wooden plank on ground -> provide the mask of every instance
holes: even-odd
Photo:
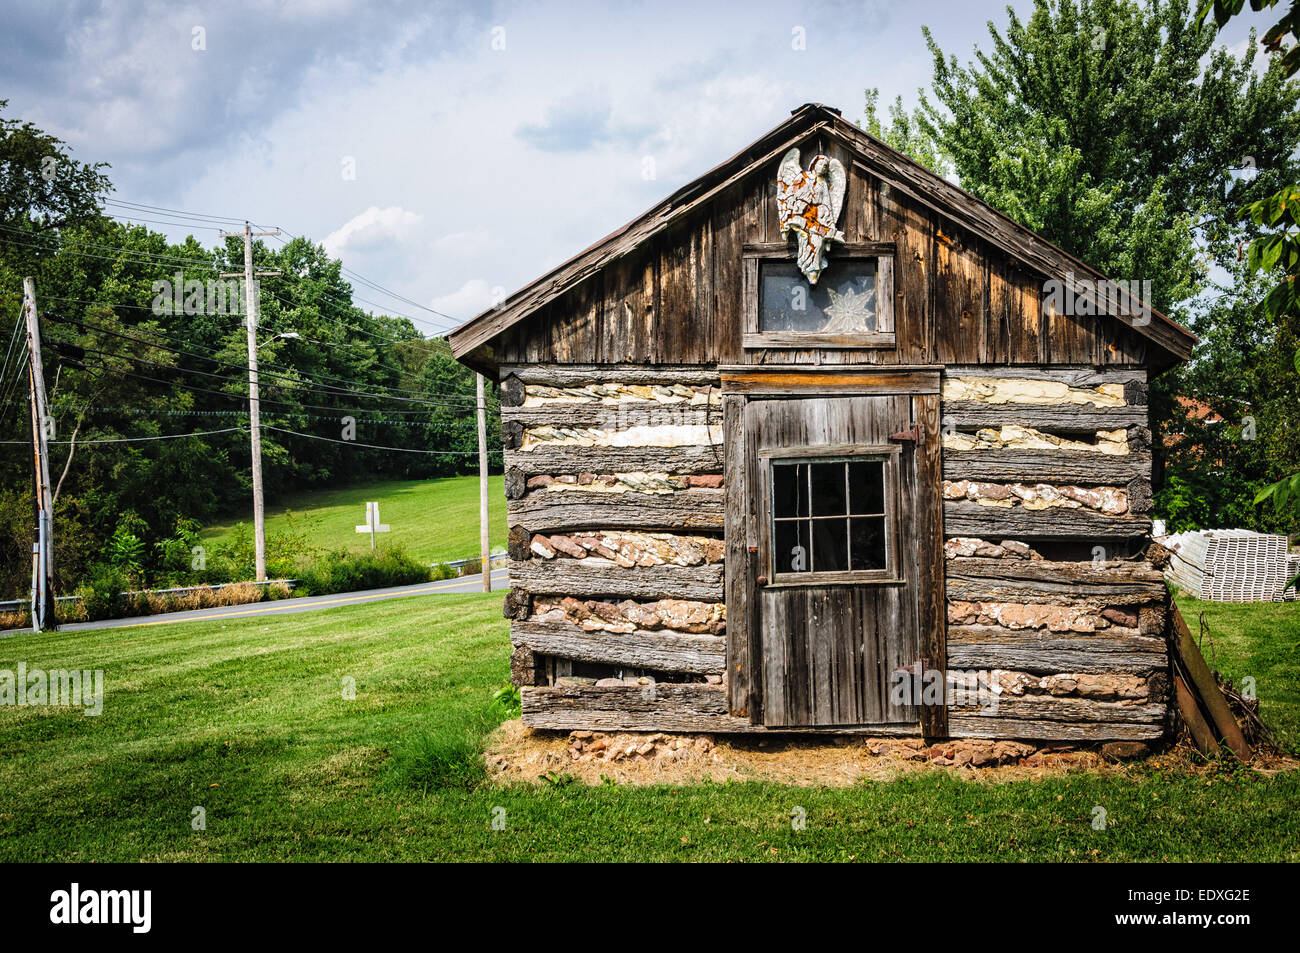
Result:
[[[1219,745],[1215,735],[1201,711],[1195,697],[1180,674],[1175,673],[1174,678],[1175,694],[1179,712],[1188,729],[1194,744],[1203,754],[1213,755],[1219,751]]]
[[[1187,677],[1187,687],[1191,689],[1205,709],[1218,734],[1241,761],[1247,761],[1253,755],[1238,724],[1205,661],[1180,611],[1176,607],[1173,613],[1174,635],[1173,644],[1176,662]]]

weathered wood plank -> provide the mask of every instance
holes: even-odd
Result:
[[[652,686],[632,686],[601,688],[581,686],[524,687],[521,691],[524,724],[531,728],[566,731],[580,729],[610,731],[670,731],[730,734],[851,734],[874,736],[906,736],[919,734],[919,725],[838,726],[831,729],[766,728],[727,713],[726,691],[719,685],[659,683]]]
[[[1063,450],[1031,450],[1005,448],[1001,449],[958,451],[945,449],[943,456],[943,478],[952,481],[970,479],[997,482],[1018,482],[1029,481],[1059,484],[1126,486],[1133,479],[1151,479],[1151,457],[1149,453],[1135,452],[1119,455]]]
[[[938,488],[941,476],[942,450],[938,434],[939,427],[940,399],[935,395],[924,395],[913,398],[915,419],[925,438],[916,449],[916,472],[915,529],[918,541],[917,551],[918,622],[920,629],[921,658],[925,667],[942,671],[948,667],[946,636],[946,561],[943,553],[942,500]],[[947,710],[941,706],[921,706],[921,721],[926,738],[939,738],[947,735]]]
[[[1022,671],[1036,674],[1087,673],[1145,674],[1166,667],[1168,658],[1162,638],[1140,636],[1131,629],[1125,629],[1122,636],[1113,628],[1097,633],[1064,633],[977,626],[948,626],[948,665],[952,669],[1000,669]]]
[[[1099,742],[1117,740],[1149,740],[1163,737],[1164,727],[1162,723],[1074,723],[1070,722],[987,717],[977,714],[961,714],[953,712],[949,716],[949,736],[953,738],[997,739],[1019,739],[1041,741]]]
[[[511,623],[512,644],[526,646],[535,654],[567,658],[571,660],[664,672],[706,675],[723,673],[726,664],[725,637],[638,629],[629,633],[613,633],[601,630],[589,631],[570,623],[525,621]]]
[[[1117,724],[1118,723],[1141,724],[1162,723],[1167,711],[1166,704],[1154,702],[1140,703],[1038,695],[1011,696],[1005,693],[997,696],[996,707],[962,704],[949,707],[950,717],[976,716],[992,719],[1008,718],[1014,720]]]
[[[1175,608],[1173,615],[1174,635],[1173,643],[1177,665],[1186,678],[1187,687],[1191,689],[1205,709],[1217,733],[1242,762],[1249,760],[1252,755],[1250,747],[1204,659],[1181,613]]]
[[[542,406],[501,408],[503,423],[517,423],[525,427],[590,428],[620,430],[638,426],[687,426],[718,425],[721,421],[721,408],[715,405],[676,403],[660,403],[648,401],[607,404],[578,402],[558,402]]]
[[[1100,408],[1077,404],[1039,405],[1011,404],[991,404],[974,401],[945,401],[943,405],[943,421],[946,429],[969,430],[979,428],[999,428],[1003,426],[1018,426],[1049,433],[1094,433],[1099,430],[1114,430],[1137,426],[1147,427],[1149,421],[1147,408],[1131,406]]]
[[[1062,382],[1074,388],[1091,388],[1110,383],[1146,382],[1147,370],[1140,368],[1077,366],[1063,366],[1049,367],[1024,365],[1006,366],[984,365],[954,365],[944,367],[944,378],[979,377],[1051,381]]]
[[[1141,536],[1150,533],[1151,520],[1143,515],[1110,516],[1083,508],[1052,507],[1040,510],[1030,510],[1020,506],[1008,507],[985,506],[973,501],[944,501],[944,532],[950,536],[965,536],[1009,538],[1096,538]]]
[[[690,386],[719,385],[718,369],[710,365],[690,364],[672,364],[656,365],[611,363],[607,364],[545,364],[531,365],[501,364],[500,371],[501,375],[513,374],[521,383],[563,388],[595,383],[620,383],[636,385],[671,384],[675,383]]]
[[[673,475],[692,475],[706,473],[721,473],[723,469],[723,451],[719,445],[698,445],[667,447],[620,447],[541,444],[528,451],[506,450],[505,455],[506,468],[517,467],[526,475],[569,475],[581,473],[617,473],[640,472],[665,473]]]
[[[777,365],[745,365],[741,366],[723,366],[720,370],[724,393],[774,397],[781,396],[807,397],[813,394],[937,394],[939,390],[939,375],[937,366],[902,367],[896,366],[845,365],[795,368]]]
[[[723,397],[725,478],[728,486],[724,514],[726,553],[725,558],[725,600],[727,608],[727,694],[729,715],[749,721],[751,714],[751,634],[755,567],[753,558],[747,549],[748,527],[747,515],[751,503],[746,464],[746,435],[744,429],[744,396],[727,395]]]
[[[511,525],[519,524],[534,532],[587,528],[663,530],[692,529],[722,529],[724,498],[722,490],[700,488],[666,494],[585,492],[581,491],[534,491],[521,500],[508,500],[508,520]]]
[[[626,225],[603,241],[515,294],[498,308],[484,313],[449,334],[454,354],[461,356],[486,343],[524,316],[531,313],[624,256],[660,230],[681,219],[746,176],[754,162],[762,164],[776,159],[788,146],[789,131],[784,124],[746,150],[678,191],[635,221]],[[824,120],[812,123],[802,134],[807,135],[826,125]]]
[[[510,585],[534,594],[551,593],[586,598],[604,596],[652,600],[670,598],[719,603],[723,600],[723,565],[678,566],[669,564],[651,567],[622,567],[610,560],[594,556],[582,559],[561,557],[510,562],[509,571]]]
[[[1219,746],[1216,736],[1201,712],[1195,696],[1184,681],[1181,675],[1176,673],[1173,680],[1178,711],[1187,727],[1192,740],[1198,750],[1207,755],[1213,755],[1218,752]]]
[[[1167,593],[1162,574],[1146,563],[1110,563],[1097,566],[1088,562],[1052,562],[1044,560],[1017,560],[1014,567],[1004,560],[968,557],[949,560],[947,568],[947,597],[964,601],[999,601],[1033,603],[1050,602],[1071,602],[1088,599],[1112,605],[1163,603]]]

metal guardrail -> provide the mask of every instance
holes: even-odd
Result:
[[[151,594],[186,594],[202,589],[218,590],[233,585],[251,584],[257,586],[265,586],[275,584],[286,584],[291,590],[298,585],[298,579],[279,579],[260,582],[219,583],[186,587],[125,591],[119,594],[128,597]],[[477,567],[481,561],[481,556],[442,563],[430,563],[431,568],[442,565],[458,570],[458,575],[469,575],[464,570],[471,567]],[[27,611],[30,607],[30,600],[19,599],[0,601],[0,612]],[[56,596],[56,602],[66,603],[80,601],[81,597],[77,595]],[[489,554],[489,566],[508,557],[508,552]]]
[[[451,568],[461,568],[472,565],[476,566],[481,563],[481,557],[474,557],[472,558],[450,561],[443,563],[434,563],[430,566],[446,565]],[[489,554],[489,565],[494,561],[507,559],[508,553],[503,551],[499,553]]]
[[[259,582],[252,581],[233,583],[219,583],[161,589],[133,590],[124,591],[119,594],[126,597],[154,594],[187,594],[201,589],[218,590],[234,585],[243,585],[266,586],[274,584],[285,584],[292,590],[299,582],[295,579],[278,579]],[[27,611],[30,607],[30,600],[9,600],[0,602],[0,612],[11,611]],[[71,602],[80,601],[82,597],[75,595],[56,596],[56,602]]]

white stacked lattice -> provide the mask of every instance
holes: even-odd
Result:
[[[1300,554],[1290,553],[1287,558],[1286,579],[1290,580],[1296,577],[1300,572]],[[1297,599],[1297,586],[1292,586],[1285,590],[1283,596],[1284,601],[1293,601]]]
[[[1212,530],[1174,534],[1159,540],[1173,552],[1165,574],[1168,581],[1184,591],[1201,599],[1230,602],[1281,601],[1288,574],[1287,537],[1279,535],[1261,534],[1245,530]]]

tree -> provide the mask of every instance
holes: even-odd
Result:
[[[964,67],[924,31],[933,59],[933,82],[910,117],[895,103],[887,127],[874,120],[874,98],[868,95],[868,129],[874,121],[890,142],[934,169],[957,176],[962,187],[1113,278],[1151,282],[1150,304],[1195,330],[1205,340],[1191,364],[1160,377],[1152,395],[1156,454],[1171,481],[1156,495],[1157,510],[1186,526],[1194,509],[1202,525],[1241,525],[1255,520],[1250,501],[1279,465],[1268,449],[1291,442],[1275,397],[1297,384],[1294,369],[1282,379],[1263,380],[1260,369],[1275,364],[1277,335],[1260,332],[1259,286],[1237,260],[1239,247],[1259,230],[1236,215],[1238,206],[1261,199],[1297,175],[1295,152],[1300,140],[1300,92],[1277,62],[1259,72],[1253,46],[1236,58],[1199,27],[1188,0],[1038,0],[1024,20],[1009,8],[1006,28],[988,24],[991,44]],[[1252,417],[1260,439],[1250,444],[1246,417]],[[1205,490],[1192,509],[1182,497]]]
[[[1289,183],[1273,194],[1249,203],[1241,209],[1240,216],[1267,230],[1250,244],[1246,269],[1253,275],[1266,277],[1273,284],[1261,302],[1262,311],[1277,323],[1280,342],[1285,349],[1296,348],[1292,353],[1292,367],[1300,375],[1300,348],[1296,347],[1300,334],[1300,217],[1300,188]],[[1300,0],[1291,4],[1286,14],[1266,32],[1261,42],[1273,56],[1272,68],[1291,77],[1300,69]],[[1295,471],[1260,489],[1255,498],[1256,503],[1270,502],[1276,511],[1300,513],[1300,471]],[[1244,0],[1205,0],[1197,16],[1202,24],[1213,11],[1216,28],[1220,29],[1244,8]],[[1279,0],[1250,0],[1254,11],[1274,8]],[[1288,586],[1300,583],[1298,576],[1288,582]],[[1295,456],[1288,456],[1287,465],[1294,465]],[[1295,421],[1293,415],[1289,422],[1293,434]],[[1292,45],[1285,46],[1289,36]],[[1294,414],[1295,400],[1290,404]]]

